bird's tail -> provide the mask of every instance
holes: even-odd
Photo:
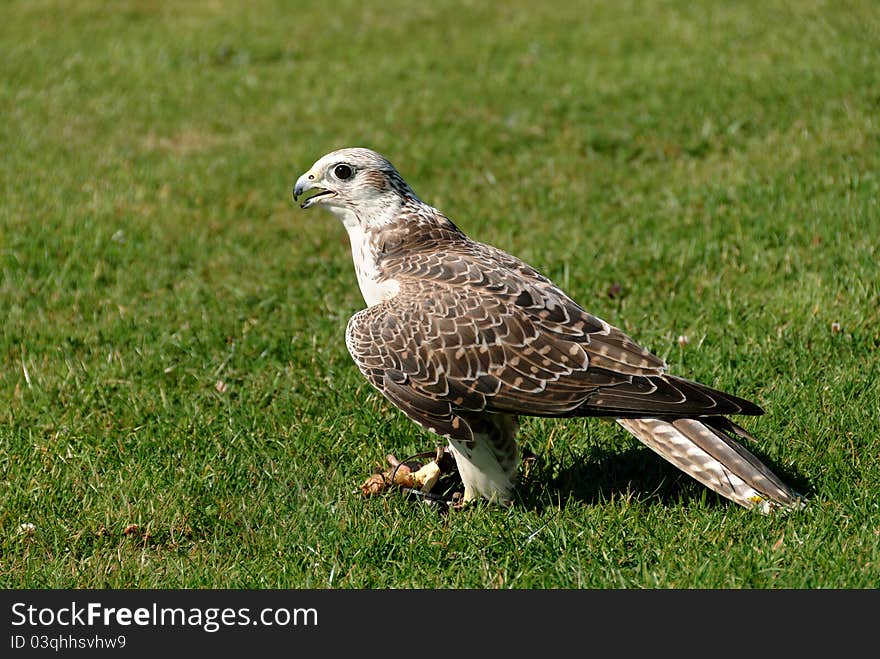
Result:
[[[786,485],[763,463],[734,439],[731,434],[749,437],[748,433],[727,418],[718,416],[695,419],[683,418],[666,420],[654,418],[618,419],[618,423],[651,449],[695,479],[727,498],[747,508],[757,508],[765,514],[775,509],[793,509],[803,507],[804,498]]]

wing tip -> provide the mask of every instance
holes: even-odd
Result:
[[[748,499],[752,507],[764,515],[777,514],[786,514],[803,510],[807,507],[808,499],[799,493],[792,490],[783,494],[784,496],[773,497],[761,495],[754,495]]]

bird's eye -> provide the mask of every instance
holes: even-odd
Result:
[[[343,163],[336,165],[333,171],[335,177],[340,180],[346,180],[352,177],[354,172],[351,166]]]

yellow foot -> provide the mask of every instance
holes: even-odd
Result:
[[[491,505],[499,505],[503,507],[508,507],[512,506],[512,499],[493,494],[490,498],[485,498],[474,490],[465,487],[464,493],[457,493],[453,496],[452,503],[452,507],[457,510],[462,510],[475,504],[481,502]]]
[[[430,492],[436,484],[441,475],[441,471],[440,467],[436,461],[432,460],[416,471],[412,473],[412,478],[413,486],[425,493]]]
[[[360,488],[363,496],[370,496],[378,494],[395,485],[419,491],[425,494],[431,492],[443,474],[448,473],[454,468],[454,460],[445,448],[438,448],[434,458],[415,471],[411,469],[412,462],[405,464],[400,461],[393,455],[387,455],[386,459],[390,466],[387,471],[374,473]],[[426,457],[430,454],[422,454],[414,457]]]

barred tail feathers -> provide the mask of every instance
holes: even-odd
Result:
[[[618,423],[652,450],[695,479],[721,495],[747,508],[756,508],[766,514],[775,509],[795,509],[803,506],[803,498],[779,479],[769,468],[727,433],[734,433],[745,437],[749,434],[724,417],[707,417],[700,419],[681,418],[668,420],[653,418],[617,419]]]

